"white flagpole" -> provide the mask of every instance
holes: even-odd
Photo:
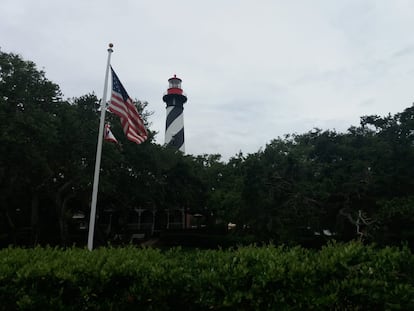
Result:
[[[104,124],[106,108],[106,102],[110,62],[113,44],[111,43],[109,44],[108,53],[107,64],[105,76],[105,80],[102,100],[101,103],[101,110],[99,130],[96,157],[94,178],[91,207],[89,227],[88,240],[88,249],[91,251],[93,248],[94,231],[95,227],[96,211],[97,198],[99,181],[99,177],[100,167],[102,148],[103,136]]]

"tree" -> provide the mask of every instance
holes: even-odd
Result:
[[[13,54],[8,54],[0,51],[0,159],[1,215],[6,219],[12,241],[16,241],[16,225],[32,230],[31,235],[36,242],[38,231],[38,223],[39,195],[53,173],[50,164],[52,150],[51,146],[55,146],[58,140],[57,131],[57,121],[54,113],[61,96],[59,87],[45,78],[45,72],[37,70],[34,63],[22,60],[20,56]]]

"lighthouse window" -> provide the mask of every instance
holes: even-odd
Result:
[[[172,79],[171,81],[170,79],[170,88],[180,88],[181,86],[180,80],[176,79]]]

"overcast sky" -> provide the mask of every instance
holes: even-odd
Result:
[[[374,114],[383,115],[397,113],[412,105],[414,97],[414,1],[406,0],[311,0],[305,1],[259,0],[255,1],[217,0],[202,1],[188,0],[165,1],[49,0],[0,0],[0,47],[3,52],[19,53],[24,59],[34,61],[40,69],[45,70],[47,78],[60,85],[65,98],[78,97],[92,92],[102,98],[108,43],[113,42],[112,65],[131,97],[149,102],[149,110],[154,111],[151,129],[158,131],[157,142],[163,145],[165,128],[165,105],[161,98],[168,86],[168,79],[175,74],[183,80],[182,86],[189,99],[184,107],[185,141],[187,154],[220,153],[225,160],[241,151],[246,154],[257,152],[273,139],[288,133],[304,133],[316,127],[344,132],[352,125],[358,125],[360,116]]]

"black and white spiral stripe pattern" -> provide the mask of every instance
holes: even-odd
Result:
[[[167,105],[166,110],[167,116],[166,121],[165,144],[181,151],[185,153],[184,134],[184,127],[183,108],[183,104],[176,104],[174,98],[172,105]]]

